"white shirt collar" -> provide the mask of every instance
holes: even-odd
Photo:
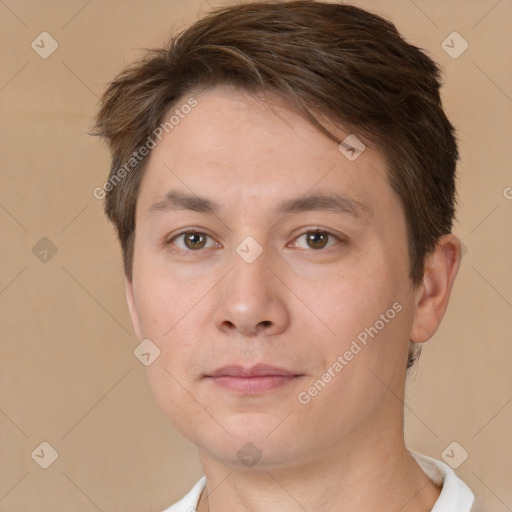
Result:
[[[474,495],[467,485],[463,482],[447,464],[427,456],[414,452],[410,452],[415,458],[420,466],[430,479],[437,485],[442,485],[441,493],[431,512],[470,512],[474,499]]]
[[[444,463],[430,457],[415,452],[411,452],[420,466],[430,479],[437,485],[442,485],[442,489],[439,497],[431,512],[470,512],[474,499],[474,495],[467,485],[461,480],[449,466]],[[196,512],[196,508],[201,494],[206,484],[206,477],[203,476],[194,486],[185,497],[175,504],[162,512]]]

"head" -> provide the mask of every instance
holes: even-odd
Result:
[[[332,416],[321,427],[333,437],[349,436],[372,420],[374,424],[400,415],[400,407],[390,402],[389,387],[402,394],[405,374],[419,354],[419,345],[433,335],[444,313],[460,259],[460,246],[451,231],[455,207],[455,170],[458,154],[454,131],[441,106],[439,68],[423,51],[405,42],[390,22],[353,6],[302,1],[285,3],[254,3],[218,9],[125,70],[110,84],[102,100],[95,131],[109,142],[112,155],[110,179],[95,195],[105,197],[105,211],[116,227],[122,248],[130,313],[139,339],[151,339],[162,353],[148,369],[155,393],[171,420],[199,446],[221,457],[221,446],[262,445],[272,461],[284,463],[299,455],[281,452],[286,430],[307,440],[318,424],[303,428],[301,418]],[[227,365],[273,364],[293,374],[273,391],[242,395],[220,383],[216,371]],[[294,413],[271,437],[268,432],[283,419],[288,409]],[[304,460],[313,453],[313,445],[302,443]],[[340,415],[334,404],[354,414]],[[316,453],[329,448],[315,445]]]

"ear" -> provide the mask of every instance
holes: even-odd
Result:
[[[435,249],[426,259],[423,281],[415,290],[416,302],[415,313],[411,333],[411,340],[417,343],[422,343],[431,338],[438,328],[447,308],[451,290],[460,265],[461,255],[461,245],[459,240],[454,234],[448,234],[441,237]]]
[[[134,295],[133,284],[131,280],[125,275],[125,284],[126,296],[130,315],[131,319],[136,335],[139,340],[142,340],[141,333],[139,318],[138,314],[135,300]]]

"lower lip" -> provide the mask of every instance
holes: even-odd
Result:
[[[214,382],[224,388],[237,392],[247,394],[256,394],[275,389],[283,386],[291,382],[297,378],[297,376],[291,375],[265,375],[263,376],[253,376],[249,377],[233,376],[224,376],[210,377]]]

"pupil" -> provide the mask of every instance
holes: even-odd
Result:
[[[186,235],[185,241],[188,248],[194,249],[201,248],[204,244],[204,235],[197,233],[190,233]],[[309,233],[308,236],[308,244],[313,248],[321,248],[325,247],[327,240],[325,233]]]
[[[308,236],[308,244],[313,248],[323,248],[326,244],[327,238],[325,234],[326,233],[310,233]]]
[[[188,234],[187,234],[185,239],[187,247],[191,248],[192,249],[196,249],[202,247],[204,244],[204,236],[198,233],[190,233]]]

